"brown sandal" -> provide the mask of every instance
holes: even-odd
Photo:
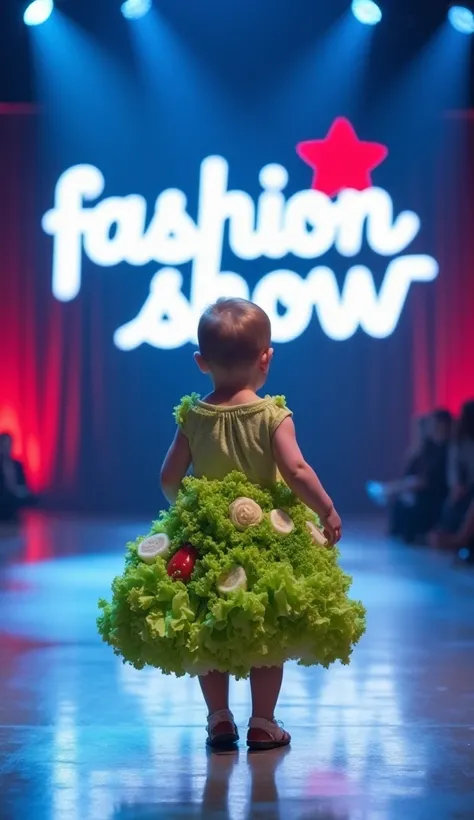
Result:
[[[247,745],[251,751],[264,750],[269,750],[287,746],[291,743],[291,737],[276,720],[270,721],[263,718],[251,718],[249,722],[249,728],[247,738]]]
[[[238,742],[239,736],[237,728],[235,724],[233,714],[228,710],[221,710],[214,713],[208,717],[207,731],[208,731],[207,745],[212,748],[219,748],[232,746]]]

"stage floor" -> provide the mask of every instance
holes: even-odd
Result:
[[[207,754],[205,747],[205,714],[195,680],[166,678],[153,671],[138,672],[121,664],[95,634],[96,599],[107,592],[113,574],[121,568],[121,545],[146,527],[145,523],[56,517],[38,512],[27,516],[20,532],[6,531],[0,537],[0,819],[5,820],[141,820],[164,818],[323,820],[473,820],[474,810],[474,571],[454,568],[449,560],[422,549],[408,549],[384,540],[376,526],[349,525],[342,548],[344,566],[354,575],[354,592],[368,607],[368,630],[350,666],[308,671],[289,664],[278,714],[293,735],[292,750],[247,755],[244,742],[237,753]],[[233,707],[244,738],[250,700],[245,682],[233,685]]]

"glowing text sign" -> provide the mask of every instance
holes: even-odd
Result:
[[[418,214],[407,210],[395,216],[391,196],[381,188],[370,187],[360,191],[345,188],[335,199],[318,190],[299,191],[287,199],[283,193],[289,178],[283,165],[265,165],[259,176],[262,191],[256,204],[247,192],[228,189],[228,164],[223,157],[209,156],[202,162],[197,220],[188,215],[186,193],[176,189],[164,190],[158,197],[147,229],[147,201],[140,195],[102,198],[106,183],[100,170],[92,165],[77,165],[64,172],[57,182],[54,208],[45,214],[42,228],[54,237],[53,294],[62,302],[75,298],[81,289],[83,251],[94,264],[105,267],[126,263],[137,267],[154,261],[161,266],[152,278],[149,295],[138,315],[115,332],[115,343],[121,350],[131,350],[145,343],[163,349],[172,349],[194,341],[198,317],[207,304],[222,296],[249,297],[265,309],[272,320],[274,342],[291,342],[307,329],[315,310],[324,333],[334,340],[347,340],[361,327],[371,337],[385,338],[395,331],[412,282],[431,282],[439,273],[436,260],[426,255],[404,253],[422,228]],[[275,269],[262,277],[252,292],[240,273],[220,270],[226,225],[231,251],[240,260],[281,259],[289,254],[310,261],[321,257],[333,248],[348,259],[360,253],[365,239],[372,252],[391,258],[378,294],[371,271],[361,264],[349,267],[341,293],[334,272],[325,265],[312,267],[305,278],[288,269]],[[182,293],[183,276],[178,267],[192,262],[190,299]]]

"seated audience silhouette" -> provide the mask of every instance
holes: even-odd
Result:
[[[13,445],[13,438],[9,433],[3,432],[0,435],[0,521],[10,521],[15,519],[20,508],[26,505],[32,498],[31,494],[27,485],[24,469],[22,463],[12,457]]]
[[[390,504],[390,534],[410,543],[425,535],[437,525],[448,493],[448,457],[452,426],[452,414],[444,409],[438,409],[430,415],[417,420],[417,434],[418,440],[411,452],[402,478],[388,483],[370,482],[367,487],[369,495],[375,502],[384,505]]]

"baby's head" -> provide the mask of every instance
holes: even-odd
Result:
[[[236,299],[221,299],[205,311],[200,320],[198,331],[199,353],[195,354],[198,365],[203,372],[210,374],[215,384],[220,386],[227,385],[237,388],[249,387],[256,390],[262,387],[266,380],[273,353],[271,346],[271,328],[270,321],[266,313],[256,305],[247,300]]]

